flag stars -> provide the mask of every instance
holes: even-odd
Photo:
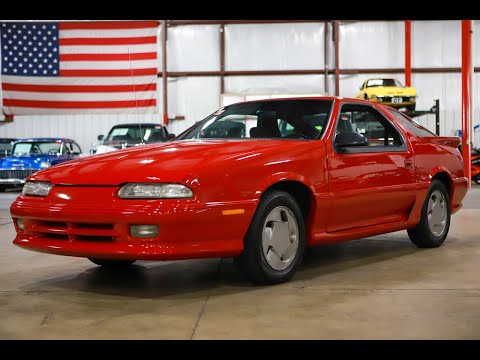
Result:
[[[15,68],[13,70],[14,73],[17,73],[18,70]]]
[[[34,68],[33,73],[36,74],[37,72],[36,68],[35,70]]]
[[[53,74],[57,74],[57,70],[53,70]]]
[[[39,61],[37,60],[39,59],[35,58],[34,57],[33,62],[37,63]]]

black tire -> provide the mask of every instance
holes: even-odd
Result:
[[[0,193],[5,192],[6,191],[6,187],[2,185],[0,185]]]
[[[120,268],[127,267],[133,264],[136,260],[122,260],[104,259],[92,258],[88,258],[91,262],[97,265],[110,268]]]
[[[413,228],[407,230],[409,237],[413,244],[420,248],[434,248],[443,244],[448,234],[450,224],[451,212],[449,194],[444,184],[438,180],[433,180],[422,207],[420,222]],[[444,203],[446,214],[445,227],[442,233],[437,236],[430,229],[428,221],[428,204],[433,193],[437,190],[441,192],[445,199]]]
[[[244,249],[242,253],[236,260],[242,271],[250,281],[256,284],[276,284],[285,282],[291,279],[302,260],[305,248],[305,221],[300,208],[296,201],[289,193],[283,191],[273,190],[264,194],[252,220],[244,240]],[[267,218],[273,210],[279,207],[287,208],[290,214],[296,221],[298,237],[298,246],[289,265],[284,270],[276,270],[270,266],[263,251],[262,242],[262,237],[263,231]]]
[[[406,107],[406,108],[408,112],[414,112],[416,108],[416,104],[413,104]]]

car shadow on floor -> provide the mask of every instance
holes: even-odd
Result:
[[[24,289],[32,290],[48,288],[53,291],[66,290],[142,298],[157,298],[171,296],[187,298],[196,298],[200,296],[241,292],[260,288],[245,279],[231,258],[218,259],[190,260],[168,262],[140,261],[129,267],[121,269],[109,269],[93,265],[79,274],[46,279],[36,283],[27,285]],[[420,251],[411,244],[406,234],[393,237],[384,237],[380,236],[338,244],[320,246],[308,249],[302,263],[293,279],[288,283],[280,285],[300,288],[314,281],[321,280],[332,274],[339,276],[343,272],[348,276],[352,275],[350,269],[360,267],[367,270],[380,262],[387,262],[399,257],[409,257]]]

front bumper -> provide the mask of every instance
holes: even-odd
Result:
[[[14,220],[17,233],[14,244],[30,250],[62,255],[111,259],[152,260],[175,260],[199,258],[233,256],[240,254],[243,248],[243,240],[259,200],[252,200],[229,202],[201,203],[195,200],[123,200],[116,197],[117,187],[54,186],[46,198],[19,196],[10,209],[13,218],[22,218],[25,230],[20,230]],[[131,236],[129,229],[132,224],[156,224],[159,228],[159,235],[155,238],[135,238]],[[240,209],[244,209],[243,214],[225,215],[224,210]]]
[[[0,179],[0,184],[5,185],[22,185],[25,183],[26,179],[11,178],[9,179]]]

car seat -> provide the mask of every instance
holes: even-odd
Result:
[[[257,127],[250,128],[250,138],[281,138],[282,136],[279,129],[278,125],[277,116],[275,111],[266,111],[258,113],[257,123]]]

